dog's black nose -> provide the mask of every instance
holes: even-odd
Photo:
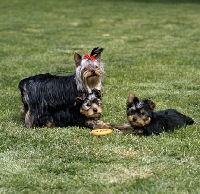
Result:
[[[134,123],[137,119],[136,117],[133,117],[133,118]]]
[[[96,114],[97,110],[96,107],[95,109],[94,107],[93,112],[95,112]]]
[[[91,73],[94,74],[95,74],[95,70],[91,70]]]

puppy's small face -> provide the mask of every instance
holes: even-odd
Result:
[[[80,113],[86,116],[86,117],[91,119],[100,118],[100,117],[102,113],[102,101],[100,95],[100,93],[93,90],[93,92],[83,99],[82,104],[80,108]]]
[[[138,98],[133,95],[135,94],[130,93],[127,102],[127,119],[132,126],[135,127],[143,127],[149,124],[151,120],[152,114],[153,108],[154,110],[155,104],[150,100],[142,100],[142,101],[138,99]]]
[[[138,109],[133,106],[134,107],[129,108],[127,111],[127,119],[132,126],[139,127],[143,127],[149,124],[151,120],[151,118],[147,111],[144,108]]]

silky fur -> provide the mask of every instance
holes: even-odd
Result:
[[[132,93],[130,93],[127,100],[126,109],[127,119],[129,123],[130,124],[114,125],[112,126],[120,133],[124,134],[145,135],[151,135],[155,134],[157,135],[163,132],[164,131],[166,132],[173,131],[176,129],[183,127],[187,125],[191,125],[194,123],[193,119],[181,113],[174,109],[170,109],[154,112],[155,104],[150,100],[140,100]]]
[[[104,74],[104,69],[100,59],[103,49],[98,47],[93,49],[91,53],[95,56],[96,60],[83,59],[82,56],[77,53],[74,54],[74,59],[76,67],[76,71],[74,74],[63,76],[52,75],[48,73],[46,74],[41,74],[29,77],[24,79],[20,81],[18,86],[20,90],[21,94],[22,101],[24,106],[21,110],[21,114],[24,114],[25,122],[25,127],[30,128],[36,126],[37,120],[47,112],[51,109],[58,109],[70,106],[74,104],[76,97],[82,96],[82,93],[91,93],[93,89],[102,90],[102,81]]]
[[[155,104],[150,100],[140,100],[132,93],[130,93],[127,100],[127,119],[132,127],[133,131],[133,133],[138,134],[136,133],[140,134],[142,133],[145,135],[159,134],[164,131],[168,132],[169,131],[173,131],[178,128],[193,124],[194,123],[193,119],[181,113],[174,109],[170,109],[154,112]]]
[[[73,105],[61,107],[59,109],[51,108],[40,117],[37,119],[36,126],[41,127],[52,127],[56,126],[61,127],[75,126],[82,127],[88,127],[92,129],[95,127],[94,124],[100,119],[102,112],[102,103],[101,94],[99,90],[92,90],[92,93],[86,95],[82,93],[82,96],[76,98],[75,102]],[[92,121],[93,125],[87,125],[89,124],[87,123],[91,123]]]

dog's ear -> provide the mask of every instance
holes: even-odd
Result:
[[[128,97],[127,101],[127,105],[134,102],[134,99],[138,97],[134,97],[136,96],[131,92]]]
[[[74,55],[74,59],[76,67],[80,66],[81,64],[82,58],[80,54],[79,56],[79,54],[75,52]]]
[[[75,102],[81,102],[82,100],[82,98],[80,97],[76,97],[75,100]]]
[[[85,101],[86,95],[87,94],[83,93],[82,96],[76,97],[75,100],[77,102],[82,102],[84,99]]]
[[[75,99],[74,106],[80,106],[78,105],[82,104],[82,98],[80,97],[76,97]]]
[[[96,59],[99,63],[100,61],[102,51],[103,53],[104,48],[101,48],[97,47],[93,49],[90,55],[92,56],[96,56]]]
[[[86,99],[86,93],[84,93],[86,92],[82,93],[81,99],[84,100]]]
[[[145,100],[145,103],[147,103],[151,110],[154,110],[155,107],[155,103],[153,101],[149,100]]]

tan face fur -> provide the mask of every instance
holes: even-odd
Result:
[[[101,83],[102,76],[102,72],[98,65],[92,64],[94,65],[89,65],[91,64],[87,65],[83,68],[81,70],[81,75],[84,85],[88,86],[90,88],[94,89],[94,88],[98,89],[99,85],[100,81]]]
[[[102,113],[102,103],[100,99],[92,99],[90,100],[86,100],[83,104],[80,109],[80,113],[84,115],[88,118],[93,118],[91,119],[99,118],[100,118],[100,117]]]
[[[93,118],[91,119],[99,118],[100,118],[100,117],[102,113],[102,108],[93,103],[94,104],[90,105],[89,109],[85,110],[85,108],[84,110],[82,106],[80,109],[81,114],[85,115],[87,118]]]
[[[139,127],[143,127],[149,124],[151,120],[150,116],[149,118],[148,116],[145,120],[141,118],[141,117],[136,114],[135,115],[131,115],[127,116],[127,119],[132,126]]]
[[[74,58],[76,66],[76,79],[77,89],[81,91],[85,91],[86,92],[91,93],[93,89],[101,90],[102,88],[102,80],[105,73],[104,70],[103,63],[101,63],[100,56],[100,54],[97,55],[95,60],[82,59],[81,55],[80,55],[77,53],[75,53]]]
[[[77,98],[77,100],[81,100],[82,102],[82,104],[80,108],[80,113],[84,115],[88,118],[93,119],[100,118],[100,117],[102,113],[102,107],[101,92],[96,90],[93,90],[93,93],[90,94],[89,93],[87,97],[83,95],[82,98]]]
[[[132,126],[135,127],[143,127],[149,125],[151,121],[151,116],[152,116],[151,112],[152,112],[155,106],[155,104],[150,100],[140,100],[132,93],[130,93],[127,100],[127,119]]]

